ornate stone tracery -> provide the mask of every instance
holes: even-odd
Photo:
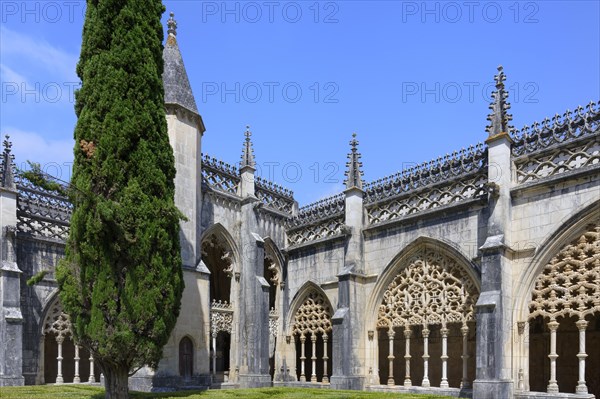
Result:
[[[589,322],[585,318],[600,312],[600,223],[596,222],[587,226],[585,231],[576,239],[561,249],[545,266],[543,270],[536,280],[529,306],[529,321],[543,327],[542,318],[547,321],[546,325],[550,333],[549,344],[550,373],[546,392],[553,393],[560,393],[558,375],[558,353],[557,338],[559,327],[564,318],[572,317],[578,319],[575,323],[579,337],[579,351],[576,356],[578,360],[578,378],[575,393],[588,395],[588,387],[586,381],[586,330]],[[518,372],[522,373],[523,366]],[[569,324],[568,319],[565,324]]]
[[[57,299],[50,309],[45,319],[43,326],[43,335],[53,334],[57,340],[63,340],[72,335],[72,328],[70,318],[66,313],[64,313],[60,303]]]
[[[474,320],[474,307],[478,297],[478,290],[473,280],[462,267],[449,257],[431,248],[425,247],[413,255],[408,261],[409,265],[400,272],[389,285],[383,295],[383,301],[379,308],[377,327],[391,329],[398,326],[409,326],[418,325],[423,326],[437,324],[460,323],[465,324],[470,321]]]
[[[226,332],[231,334],[233,325],[233,310],[232,305],[226,302],[217,301],[213,300],[210,313],[211,317],[211,333],[214,338],[220,332]]]
[[[302,336],[313,335],[319,333],[328,333],[332,330],[331,317],[331,308],[328,301],[323,294],[319,292],[315,289],[311,289],[303,302],[296,312],[294,318],[293,333]]]
[[[531,320],[539,315],[552,321],[562,316],[573,316],[582,320],[587,316],[600,311],[600,222],[588,226],[586,230],[580,237],[564,247],[544,268],[541,274],[537,279],[529,306]]]

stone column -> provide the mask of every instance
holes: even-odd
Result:
[[[217,332],[212,332],[211,337],[212,335],[212,349],[213,347],[212,356],[212,366],[213,376],[217,375],[216,367],[217,359]]]
[[[495,77],[496,89],[492,94],[493,102],[490,106],[492,113],[487,117],[492,124],[486,129],[489,135],[486,141],[487,146],[488,200],[487,208],[490,212],[487,222],[486,240],[481,249],[481,290],[476,307],[476,379],[473,385],[473,397],[479,399],[513,398],[514,381],[512,359],[513,334],[511,321],[513,316],[512,251],[510,247],[512,227],[512,201],[511,194],[513,170],[511,150],[512,140],[509,134],[511,117],[506,111],[511,107],[507,100],[508,93],[504,87],[505,74],[500,66]]]
[[[447,378],[447,361],[448,357],[447,352],[447,339],[449,331],[444,325],[440,331],[442,339],[442,352],[441,356],[442,366],[442,373],[440,387],[443,388],[448,388],[449,386]]]
[[[588,322],[582,319],[575,323],[579,331],[579,352],[577,356],[579,360],[579,377],[578,384],[576,388],[576,393],[588,394],[588,390],[585,379],[585,365],[586,359],[588,355],[586,354],[585,339],[586,334],[585,333],[586,327],[587,329]]]
[[[328,341],[328,337],[327,333],[323,333],[323,341],[324,345],[323,354],[323,358],[324,372],[322,380],[323,383],[327,383],[329,382],[328,371],[328,361],[329,357],[328,356],[328,346],[327,348]]]
[[[255,232],[260,231],[258,222],[260,215],[262,204],[253,194],[252,188],[253,182],[251,176],[252,168],[248,166],[240,169],[242,176],[242,180],[248,183],[243,194],[247,195],[242,199],[241,214],[241,239],[240,246],[241,250],[240,281],[240,295],[242,299],[238,305],[239,313],[238,321],[240,328],[241,341],[235,350],[237,358],[241,360],[239,373],[237,377],[241,388],[254,388],[270,386],[271,382],[269,358],[269,293],[270,285],[263,276],[264,272],[264,239]],[[232,352],[235,344],[232,341]]]
[[[469,328],[466,323],[461,327],[462,339],[462,378],[460,388],[470,388],[470,383],[468,380],[468,357],[469,359],[468,350],[468,338]]]
[[[60,384],[64,383],[63,377],[62,374],[62,359],[63,361],[62,352],[62,346],[64,339],[64,337],[60,336],[60,335],[56,337],[58,355],[57,356],[57,373],[56,384]]]
[[[524,354],[524,337],[526,322],[522,321],[517,323],[518,340],[519,348],[520,355],[518,361],[519,367],[517,373],[517,390],[521,391],[525,391],[524,374],[524,368],[523,364]]]
[[[92,356],[90,353],[89,363],[90,361],[90,373],[88,381],[88,383],[95,383],[94,364],[93,354]]]
[[[81,382],[79,374],[79,363],[80,359],[79,354],[79,345],[75,344],[74,364],[74,378],[73,382],[75,383],[79,383]]]
[[[335,389],[364,389],[367,368],[365,364],[364,331],[363,321],[365,320],[364,309],[366,301],[365,294],[365,284],[362,231],[364,220],[363,196],[362,185],[356,179],[346,185],[345,195],[344,232],[347,238],[343,262],[339,262],[338,287],[338,305],[332,320],[332,375],[330,379],[331,387]],[[348,175],[357,176],[351,173]]]
[[[422,357],[423,359],[424,368],[423,372],[424,374],[422,384],[423,387],[428,387],[430,386],[430,382],[428,376],[428,360],[430,356],[429,357],[428,348],[428,339],[430,331],[427,327],[426,325],[425,325],[422,331],[422,335],[424,339],[424,341],[423,346],[424,344],[423,352],[424,352]]]
[[[0,175],[0,228],[1,246],[0,253],[2,257],[0,263],[0,310],[0,386],[17,386],[24,385],[23,370],[23,316],[21,312],[21,271],[16,263],[15,236],[17,221],[17,191],[14,182],[12,155],[10,149],[11,145],[7,137],[4,143],[4,153],[0,155],[3,159]]]
[[[405,357],[404,355],[406,372],[405,375],[404,386],[407,387],[413,386],[412,385],[410,374],[410,362],[411,358],[410,351],[410,340],[412,333],[408,324],[407,324],[404,331],[405,343]]]
[[[394,365],[394,341],[395,331],[391,327],[388,331],[389,345],[389,353],[388,357],[389,363],[389,375],[387,383],[388,386],[392,386],[395,385],[394,377],[393,373]]]
[[[305,359],[306,361],[305,352],[305,344],[306,338],[304,334],[300,335],[301,349],[300,363],[301,368],[300,381],[302,382],[306,382],[305,369]]]
[[[316,362],[317,358],[316,353],[316,345],[317,337],[314,331],[311,336],[312,350],[312,354],[311,358],[312,364],[311,381],[313,383],[317,383],[316,368]]]
[[[550,360],[550,378],[547,390],[548,393],[558,393],[559,389],[556,378],[556,359],[558,358],[558,354],[556,352],[556,332],[559,326],[559,322],[552,320],[548,323],[548,327],[550,331],[550,353],[548,356]]]

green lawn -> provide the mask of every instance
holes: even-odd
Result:
[[[166,398],[212,399],[304,399],[308,397],[323,399],[378,399],[382,398],[413,399],[444,399],[449,398],[444,396],[428,395],[399,394],[353,391],[343,391],[324,389],[280,388],[264,388],[258,389],[213,390],[205,391],[185,391],[174,393],[156,394],[134,392],[130,395],[132,399]],[[44,386],[8,387],[0,388],[0,399],[58,399],[62,398],[77,399],[104,399],[104,392],[103,388],[80,385],[67,385],[59,386],[48,385]]]

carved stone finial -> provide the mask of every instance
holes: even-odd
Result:
[[[362,156],[358,150],[358,146],[359,142],[356,138],[356,133],[352,133],[352,140],[350,141],[351,151],[348,155],[348,161],[346,164],[347,169],[345,173],[346,178],[345,183],[347,189],[353,188],[357,188],[362,189],[363,183],[362,181],[363,171],[361,170],[362,164],[360,160]]]
[[[2,187],[14,189],[15,188],[13,164],[14,162],[14,156],[12,153],[12,143],[10,140],[10,136],[6,135],[3,144],[2,160],[1,183]]]
[[[171,35],[176,36],[177,34],[176,29],[177,31],[177,23],[175,19],[174,18],[174,12],[170,12],[170,17],[167,22],[168,30],[168,34]]]
[[[241,163],[240,168],[249,167],[254,168],[255,164],[254,153],[253,146],[251,140],[251,136],[252,134],[249,126],[246,126],[245,139],[243,150],[241,158]]]
[[[494,76],[496,90],[492,92],[492,103],[488,106],[492,112],[488,115],[487,120],[491,122],[486,128],[489,137],[494,137],[502,133],[508,133],[515,128],[509,124],[512,119],[512,115],[507,112],[512,107],[508,101],[508,93],[505,89],[504,81],[507,80],[501,65],[498,68],[498,74]]]

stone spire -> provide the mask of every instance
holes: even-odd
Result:
[[[165,47],[163,51],[164,69],[163,74],[164,96],[165,104],[173,104],[178,105],[198,115],[198,111],[188,77],[176,38],[177,23],[174,18],[174,13],[170,12],[170,17],[167,22],[168,30],[168,34]]]
[[[9,139],[11,139],[7,134],[3,143],[2,164],[2,168],[1,185],[5,188],[12,189],[16,189],[14,178],[14,156],[12,153],[12,144]]]
[[[508,134],[510,130],[515,128],[508,123],[512,120],[512,115],[507,112],[511,107],[508,101],[508,92],[505,90],[504,81],[506,77],[503,71],[503,67],[501,65],[497,68],[499,73],[494,77],[496,90],[492,92],[492,102],[489,107],[492,111],[486,119],[492,123],[486,127],[489,137],[494,137],[504,133]]]
[[[240,169],[249,167],[254,169],[255,163],[253,145],[251,141],[251,136],[252,134],[249,126],[246,126],[245,139],[241,158]]]
[[[362,181],[363,171],[361,170],[362,164],[360,160],[362,156],[358,151],[358,146],[359,142],[356,138],[356,133],[353,133],[351,142],[350,140],[351,151],[348,155],[348,161],[346,164],[347,169],[345,173],[346,179],[344,183],[346,184],[346,189],[355,188],[362,189],[363,183]]]

